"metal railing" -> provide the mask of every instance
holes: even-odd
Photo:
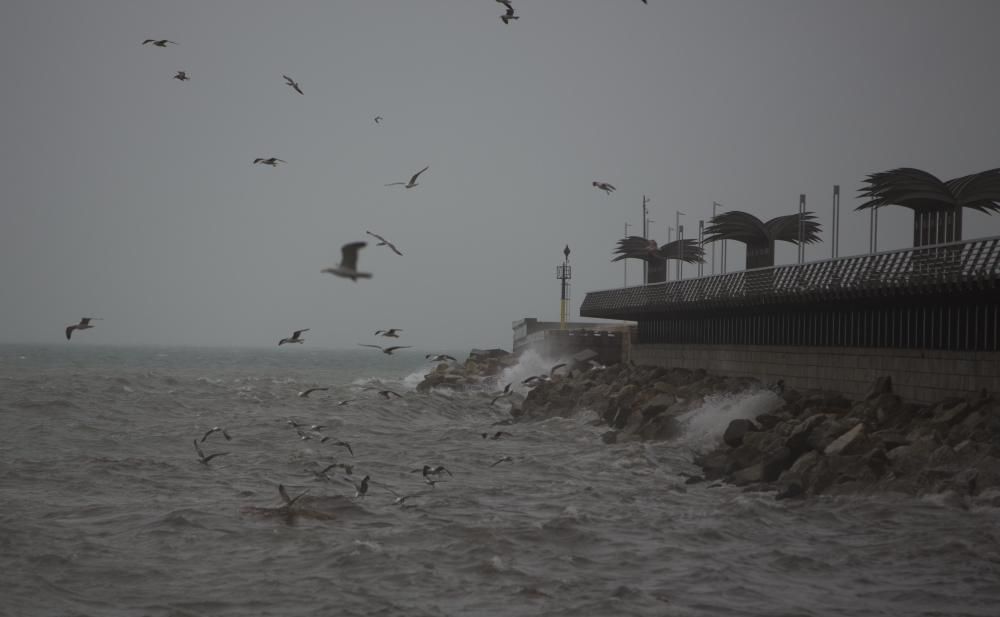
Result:
[[[616,319],[631,319],[641,313],[659,313],[745,306],[792,304],[841,299],[845,300],[998,288],[1000,281],[1000,236],[792,265],[777,266],[642,286],[588,292],[580,308],[580,316]]]

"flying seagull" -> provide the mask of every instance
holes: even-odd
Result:
[[[271,157],[266,159],[262,158],[258,158],[254,160],[253,164],[258,164],[269,165],[276,168],[278,163],[288,163],[281,159],[275,157]]]
[[[504,24],[509,24],[509,20],[516,20],[520,17],[515,15],[515,10],[512,6],[510,0],[497,0],[498,3],[503,4],[506,8],[506,13],[500,17]]]
[[[549,375],[550,377],[554,376],[556,370],[563,367],[567,366],[567,364],[565,363],[561,363],[554,365],[550,370]]]
[[[366,234],[370,235],[376,238],[380,241],[376,246],[387,246],[394,252],[398,255],[402,256],[403,254],[399,251],[395,245],[387,240],[383,237],[379,235],[366,230]]]
[[[350,482],[355,486],[356,490],[355,498],[363,497],[367,494],[369,486],[369,482],[370,476],[366,475],[361,481],[360,483],[356,483],[350,480],[344,479]]]
[[[315,391],[328,391],[330,387],[315,387],[299,392],[297,396],[304,398],[308,398],[311,393]]]
[[[278,489],[281,497],[285,505],[284,507],[290,508],[297,501],[309,492],[308,489],[300,494],[293,498],[290,498],[286,490],[282,484],[279,484]]]
[[[506,436],[512,437],[513,435],[511,433],[504,431],[497,431],[491,436],[487,433],[481,433],[481,436],[483,439],[498,440]]]
[[[301,338],[301,333],[311,330],[308,328],[294,331],[293,336],[289,338],[284,338],[279,341],[279,346],[286,343],[303,343],[305,339]]]
[[[513,458],[510,456],[503,456],[503,457],[499,459],[490,465],[490,467],[494,467],[504,462],[512,462]]]
[[[399,332],[401,332],[401,328],[392,328],[385,330],[376,330],[373,335],[380,335],[384,337],[399,338]]]
[[[283,74],[283,78],[286,80],[286,84],[290,86],[300,94],[304,94],[300,87],[298,83],[288,76]]]
[[[214,426],[205,433],[201,439],[201,442],[205,442],[206,439],[212,434],[216,432],[221,432],[226,441],[230,441],[231,437],[225,429],[225,428],[218,426]]]
[[[210,455],[206,456],[200,448],[196,438],[193,442],[196,452],[199,458],[199,462],[206,465],[213,459],[217,457],[222,456],[229,454],[229,452],[224,452],[214,453]]]
[[[411,470],[411,473],[421,472],[423,476],[434,475],[438,475],[443,472],[447,473],[448,475],[453,477],[453,474],[442,465],[438,465],[434,467],[427,465],[423,465],[422,469],[415,469]]]
[[[147,39],[141,44],[144,45],[151,43],[155,46],[159,47],[164,48],[169,44],[177,45],[177,43],[166,39],[161,40]]]
[[[508,383],[505,387],[502,393],[494,397],[491,401],[491,405],[495,404],[495,402],[501,398],[512,395],[511,388],[512,384]]]
[[[190,80],[190,78],[187,74],[186,71],[177,71],[176,75],[172,78],[182,81]]]
[[[378,345],[366,344],[358,344],[361,346],[369,347],[379,349],[384,353],[388,355],[392,355],[395,350],[410,348],[412,346],[393,346],[384,348]]]
[[[393,396],[399,398],[403,396],[391,390],[385,389],[380,389],[373,387],[367,387],[363,390],[377,390],[377,393],[385,399],[388,400]]]
[[[407,189],[412,188],[418,185],[417,181],[418,177],[428,169],[429,169],[429,165],[412,176],[408,183],[404,182],[396,182],[383,185],[388,186],[402,185]]]
[[[67,340],[71,339],[72,332],[75,330],[83,330],[95,327],[89,323],[95,320],[100,320],[100,318],[83,317],[78,324],[70,325],[65,328],[65,333]]]
[[[349,278],[356,282],[358,278],[372,278],[372,274],[358,271],[357,266],[358,252],[368,244],[365,242],[352,242],[342,246],[342,258],[341,262],[338,266],[321,270],[321,272],[333,274],[340,277]]]
[[[441,362],[448,361],[457,362],[456,358],[446,354],[426,354],[424,358],[434,362]]]
[[[353,471],[354,465],[347,464],[341,463],[333,463],[324,468],[318,475],[323,475],[324,477],[326,473],[332,469],[339,467],[343,469],[347,475],[351,475]]]
[[[351,446],[348,442],[339,440],[332,440],[332,438],[328,436],[325,436],[320,440],[322,444],[330,440],[332,445],[344,447],[348,449],[353,457],[353,450]]]
[[[374,118],[374,122],[377,124],[381,124],[380,123],[383,119],[384,118],[380,115],[378,115]]]
[[[608,183],[604,182],[599,182],[595,181],[591,184],[597,188],[604,191],[610,195],[617,188]]]

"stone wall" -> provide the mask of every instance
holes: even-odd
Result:
[[[742,377],[753,377],[767,384],[783,378],[787,386],[800,390],[820,389],[837,391],[854,400],[862,399],[876,378],[883,375],[891,375],[894,392],[905,400],[928,403],[956,395],[964,395],[986,388],[990,393],[1000,392],[1000,353],[866,348],[645,344],[633,344],[630,351],[632,360],[637,364],[694,369],[701,368],[713,373]]]

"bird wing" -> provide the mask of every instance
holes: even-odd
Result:
[[[401,332],[401,328],[392,328],[388,330],[387,329],[386,334],[388,336],[394,336]]]
[[[513,8],[511,4],[510,0],[495,0],[499,3],[502,4],[507,7],[508,11],[513,11]]]
[[[381,350],[383,350],[382,346],[370,344],[359,344],[359,346],[363,346],[367,347],[374,348]],[[373,388],[371,389],[375,389],[377,388]]]
[[[280,159],[272,157],[271,161],[283,163],[287,164],[287,161]]]
[[[425,168],[419,171],[411,177],[410,184],[412,184],[416,183],[417,178],[428,169],[429,169],[429,166],[426,166]]]
[[[216,432],[217,428],[212,428],[207,431],[203,436],[200,442],[204,442],[212,433]]]
[[[356,270],[357,264],[358,252],[368,244],[366,242],[355,242],[342,245],[342,256],[341,267],[350,270]]]
[[[550,371],[549,375],[552,376],[555,372],[557,370],[562,367],[566,366],[566,363],[559,363],[551,368]]]
[[[204,460],[205,458],[203,451],[200,448],[198,444],[197,440],[193,440],[194,446],[197,453],[200,459]]]
[[[72,332],[76,329],[76,325],[71,325],[66,327],[65,331],[66,339],[70,341]]]
[[[393,346],[383,350],[387,353],[391,354],[393,351],[401,349],[411,348],[413,346]]]
[[[394,183],[385,184],[384,186],[389,187],[387,186],[404,185],[404,186],[408,183],[402,182],[392,182]]]
[[[304,93],[301,89],[297,83],[293,83],[295,84],[292,84],[293,89],[297,91],[300,95],[304,95]]]
[[[224,456],[229,454],[229,452],[220,452],[218,453],[214,453],[204,458],[204,461],[206,464],[216,457]]]
[[[370,235],[376,238],[382,242],[387,243],[387,242],[384,237],[374,233],[367,230],[366,229],[366,234]]]
[[[282,75],[282,76],[286,81],[287,85],[294,85],[294,83],[295,83],[293,79],[286,75]]]
[[[398,255],[401,256],[403,255],[397,248],[393,243],[387,241],[383,242],[394,252]]]
[[[173,41],[169,40],[164,40],[163,42],[164,44],[168,43],[177,45],[177,43]]]
[[[253,161],[253,164],[258,164],[264,161],[266,159],[258,158]]]
[[[453,477],[453,476],[452,472],[443,466],[438,466],[436,471],[443,471],[449,474],[449,476]]]
[[[94,318],[85,317],[81,319],[79,325],[82,326],[86,326],[90,324],[90,321]]]
[[[302,333],[310,330],[310,328],[305,328],[307,329],[303,329],[295,331],[294,330],[293,337],[291,337],[296,339],[300,337]]]

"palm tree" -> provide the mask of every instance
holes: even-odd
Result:
[[[869,199],[855,210],[871,209],[894,205],[910,208],[914,211],[914,247],[942,243],[962,240],[962,212],[964,207],[987,213],[1000,212],[1000,167],[946,181],[942,181],[928,172],[913,168],[899,168],[888,171],[870,174],[866,180],[867,186],[860,190],[860,196]]]
[[[629,236],[618,241],[618,245],[614,252],[617,256],[611,261],[618,261],[628,258],[639,259],[648,262],[647,283],[665,282],[667,270],[666,266],[667,260],[678,260],[688,263],[700,263],[704,261],[704,250],[695,239],[676,240],[659,247],[655,240],[644,238],[640,236]]]
[[[705,229],[704,243],[725,240],[733,240],[746,244],[746,269],[774,266],[775,241],[784,241],[797,244],[801,241],[806,244],[819,242],[820,225],[812,212],[780,216],[765,222],[751,214],[740,211],[729,211],[715,215]]]

